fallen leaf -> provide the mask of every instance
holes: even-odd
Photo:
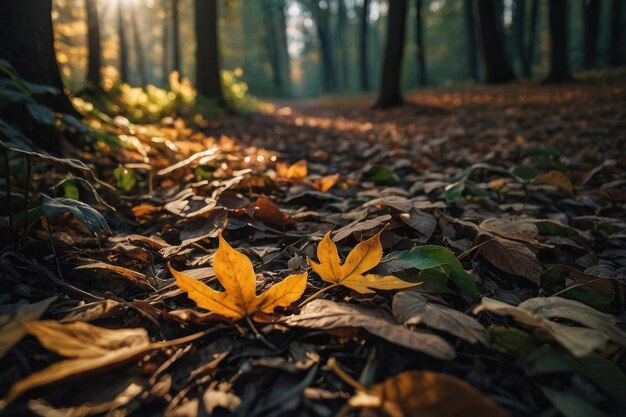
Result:
[[[566,175],[559,171],[553,170],[546,173],[538,175],[534,178],[533,183],[537,185],[552,185],[557,187],[574,196],[574,190],[573,185],[571,181]]]
[[[368,389],[366,396],[375,397],[377,401],[367,400],[370,404],[363,404],[359,401],[363,398],[361,391],[349,400],[350,405],[358,407],[364,406],[376,409],[376,415],[395,417],[411,417],[415,416],[432,417],[459,417],[474,416],[507,417],[508,413],[488,397],[479,392],[466,382],[453,376],[441,373],[428,371],[409,371],[402,373]]]
[[[431,328],[444,331],[472,343],[480,342],[485,345],[489,345],[489,336],[486,329],[475,319],[461,312],[445,306],[428,302],[425,296],[416,290],[407,290],[395,294],[392,303],[392,310],[396,321],[405,325],[414,325],[423,324]]]
[[[300,160],[295,163],[291,165],[284,163],[280,162],[276,164],[276,171],[279,177],[293,180],[299,182],[305,179],[308,173],[308,169],[306,160]]]
[[[279,283],[275,284],[260,296],[256,296],[256,280],[252,264],[248,257],[233,249],[219,233],[219,249],[215,254],[213,266],[216,276],[226,291],[221,292],[214,290],[205,284],[184,273],[174,270],[170,264],[169,269],[176,279],[177,286],[188,293],[189,298],[195,301],[198,306],[231,319],[240,319],[246,316],[252,316],[257,312],[271,314],[276,307],[287,307],[301,297],[306,287],[307,279],[307,273],[289,276]]]
[[[315,263],[307,256],[307,262],[311,267],[323,280],[332,284],[339,284],[358,292],[362,294],[373,293],[373,289],[386,290],[401,289],[411,287],[418,284],[404,281],[392,275],[382,276],[371,274],[363,274],[378,265],[382,257],[382,246],[380,240],[381,231],[369,239],[358,244],[350,253],[343,264],[341,263],[336,245],[331,239],[329,231],[317,247],[317,252],[319,263]]]
[[[455,357],[455,350],[450,344],[440,337],[429,333],[411,330],[397,323],[387,311],[381,309],[317,299],[312,301],[304,306],[300,314],[286,317],[283,320],[287,325],[325,330],[346,327],[361,328],[392,343],[414,350],[422,352],[439,359],[450,360]]]
[[[58,297],[51,297],[36,303],[23,305],[18,308],[13,317],[7,316],[0,316],[0,359],[16,344],[25,336],[26,332],[25,324],[30,321],[36,321],[43,315],[50,305]]]
[[[153,290],[155,289],[148,279],[146,275],[142,273],[134,271],[130,269],[115,265],[108,264],[103,262],[95,262],[87,264],[78,266],[75,270],[92,269],[101,269],[109,271],[122,276],[132,282],[139,287],[144,289]]]
[[[541,277],[542,267],[540,263],[533,252],[525,246],[517,242],[495,236],[494,238],[484,243],[478,250],[481,256],[483,257],[497,268],[508,273],[526,278],[539,286]]]
[[[322,177],[318,179],[310,180],[309,183],[313,188],[323,193],[327,192],[338,182],[340,178],[340,173],[329,175]]]
[[[501,315],[510,315],[519,323],[538,330],[559,343],[577,357],[585,356],[597,349],[603,348],[610,339],[622,347],[626,346],[626,334],[616,324],[616,320],[613,316],[599,312],[588,306],[576,301],[558,297],[538,297],[527,300],[516,307],[497,300],[483,298],[482,303],[474,309],[474,314],[484,311],[489,311]],[[550,320],[552,318],[566,319],[588,327],[579,327],[563,325]]]

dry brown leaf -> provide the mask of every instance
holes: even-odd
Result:
[[[557,187],[563,190],[571,195],[574,195],[574,190],[573,185],[571,181],[566,175],[559,171],[553,171],[555,170],[539,175],[534,178],[533,183],[539,185],[552,185]]]
[[[439,359],[450,360],[455,357],[455,352],[453,347],[441,337],[428,333],[408,329],[402,325],[399,325],[387,311],[380,309],[344,303],[338,303],[327,300],[314,300],[304,306],[300,314],[286,317],[282,320],[288,325],[301,327],[327,330],[346,327],[361,328],[392,343],[414,350],[422,352]]]
[[[514,241],[497,237],[486,242],[478,249],[480,254],[492,264],[499,269],[508,273],[526,278],[539,286],[542,269],[541,263],[538,260],[533,252],[525,246]]]
[[[488,397],[479,392],[466,382],[450,375],[428,371],[409,371],[400,374],[372,387],[365,392],[359,392],[349,400],[350,405],[357,407],[365,407],[374,409],[377,415],[392,417],[466,417],[470,416],[507,417],[508,413]]]
[[[308,173],[308,168],[306,160],[300,160],[289,167],[289,164],[280,162],[276,164],[276,172],[279,177],[293,180],[299,182],[305,179]]]
[[[115,265],[108,264],[103,262],[93,262],[85,265],[81,265],[75,268],[76,270],[91,269],[103,269],[114,273],[122,276],[132,282],[139,287],[144,289],[151,290],[155,289],[148,279],[146,275],[142,273],[134,271],[130,269]]]
[[[13,317],[7,316],[0,316],[0,359],[16,344],[25,336],[26,332],[25,324],[30,321],[36,321],[43,315],[50,305],[58,297],[51,297],[36,303],[23,305],[18,308]]]

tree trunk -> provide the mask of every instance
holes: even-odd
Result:
[[[514,18],[513,22],[514,26],[514,39],[515,51],[519,61],[523,76],[526,78],[530,78],[530,70],[527,58],[525,45],[526,5],[526,0],[517,0],[515,4]]]
[[[172,27],[173,55],[173,70],[177,71],[182,78],[182,69],[181,61],[180,42],[180,30],[179,19],[180,15],[179,8],[179,0],[171,0]]]
[[[278,40],[277,49],[281,68],[281,72],[283,75],[283,85],[282,94],[290,97],[292,88],[291,80],[290,59],[288,48],[287,31],[286,12],[287,14],[285,0],[278,0],[278,6],[279,10],[277,11],[278,25]]]
[[[621,66],[623,59],[622,55],[620,52],[620,41],[622,29],[622,20],[623,0],[612,0],[611,9],[610,41],[609,58],[609,62],[610,66],[614,67]]]
[[[423,87],[427,85],[427,73],[425,61],[425,54],[423,38],[424,27],[423,23],[422,12],[422,0],[416,0],[416,39],[417,53],[418,75],[418,81],[419,85]]]
[[[359,39],[359,69],[361,89],[365,91],[369,90],[369,79],[368,75],[369,71],[368,46],[368,41],[369,23],[368,19],[369,13],[369,4],[370,0],[363,0],[360,16]]]
[[[164,86],[168,86],[169,84],[170,62],[169,58],[170,52],[170,32],[169,21],[167,13],[167,8],[168,0],[163,0],[164,17],[162,21],[163,28],[162,29],[162,57],[161,55],[162,82]]]
[[[510,64],[505,54],[503,34],[498,28],[498,19],[501,18],[496,16],[496,9],[493,0],[476,0],[476,10],[479,23],[479,36],[485,69],[485,82],[490,83],[501,83],[515,81],[515,76]]]
[[[88,67],[86,80],[87,82],[87,90],[94,92],[101,92],[101,62],[102,58],[100,38],[100,29],[98,13],[97,0],[86,0],[85,3],[87,19],[88,35]]]
[[[544,83],[560,83],[569,82],[573,80],[570,70],[568,53],[567,18],[568,0],[550,0],[549,5],[549,24],[551,44],[550,65],[550,71]]]
[[[127,83],[129,79],[129,71],[128,52],[126,34],[126,28],[124,20],[123,0],[118,0],[118,25],[117,29],[118,33],[119,55],[120,73],[120,78],[121,82]]]
[[[526,51],[526,58],[527,68],[524,69],[524,76],[527,78],[532,78],[532,67],[534,63],[535,55],[535,45],[536,41],[537,25],[539,9],[539,0],[532,0],[531,6],[530,25],[530,29],[529,38]]]
[[[195,29],[197,46],[196,51],[196,81],[197,89],[199,94],[215,101],[219,106],[226,107],[221,85],[219,58],[218,17],[217,0],[194,0],[195,10]]]
[[[407,8],[407,0],[389,0],[389,6],[387,28],[387,36],[385,48],[380,90],[378,99],[374,107],[382,109],[394,106],[402,105],[404,102],[401,92],[401,74],[405,36],[405,32]]]
[[[346,42],[347,11],[345,0],[338,0],[337,18],[336,25],[336,35],[338,48],[336,50],[336,54],[338,66],[338,85],[341,89],[345,90],[349,88],[348,48]]]
[[[473,0],[464,0],[464,16],[466,32],[468,57],[469,76],[475,81],[479,81],[478,54],[476,36],[476,31],[473,7]]]
[[[21,0],[5,2],[0,13],[0,58],[9,62],[15,69],[20,77],[30,82],[54,87],[60,91],[57,95],[48,94],[37,96],[39,102],[48,106],[54,111],[80,118],[80,114],[76,111],[65,93],[57,62],[55,56],[52,21],[51,17],[52,9],[52,0]],[[12,109],[5,107],[3,110],[8,121],[20,127],[25,135],[31,138],[32,142],[39,147],[57,153],[60,149],[60,143],[58,133],[55,128],[40,125],[30,117],[26,109],[18,105]],[[6,76],[0,73],[0,78]]]
[[[591,69],[596,67],[597,61],[597,44],[599,28],[600,6],[600,0],[583,0],[583,18],[584,22],[583,31],[583,69]]]
[[[278,90],[281,90],[283,86],[281,68],[277,45],[277,31],[274,16],[274,11],[270,0],[262,0],[262,10],[263,22],[265,27],[266,37],[265,37],[268,56],[270,62],[270,66],[272,70],[272,81]]]
[[[322,79],[325,92],[334,92],[337,88],[336,74],[334,61],[333,44],[333,40],[330,25],[330,11],[328,6],[323,10],[317,1],[312,2],[313,19],[315,23],[319,40],[322,63]]]
[[[134,41],[136,62],[141,85],[145,87],[148,83],[145,57],[143,43],[140,36],[140,32],[138,26],[135,14],[135,10],[132,10],[131,17],[131,26],[133,33],[133,39]]]

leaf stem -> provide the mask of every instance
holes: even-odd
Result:
[[[321,288],[321,289],[306,299],[301,303],[297,307],[300,308],[309,302],[318,297],[322,294],[329,290],[333,288],[335,288],[341,285],[340,283],[334,283],[329,286]]]
[[[256,338],[266,345],[269,348],[275,351],[279,350],[275,345],[270,342],[258,331],[254,325],[254,324],[248,315],[246,315],[245,318],[249,326],[253,332]]]

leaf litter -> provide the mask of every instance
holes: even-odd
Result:
[[[199,123],[181,118],[143,125],[88,116],[86,122],[123,138],[116,149],[104,143],[75,160],[50,156],[7,142],[9,162],[16,173],[32,163],[26,202],[23,198],[25,181],[13,182],[9,195],[16,206],[1,221],[11,224],[0,259],[3,271],[0,313],[0,387],[4,412],[41,415],[214,415],[279,416],[384,415],[388,416],[537,415],[548,412],[566,415],[624,415],[624,278],[626,274],[626,190],[623,118],[613,111],[624,106],[624,80],[618,77],[612,85],[474,87],[466,91],[426,92],[410,97],[412,105],[384,112],[365,110],[357,101],[286,103],[292,109],[240,115]]]

